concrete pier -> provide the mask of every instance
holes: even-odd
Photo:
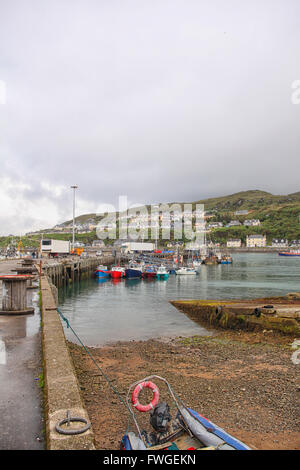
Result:
[[[44,385],[46,433],[46,446],[48,450],[94,450],[94,437],[92,427],[80,434],[70,435],[60,434],[56,429],[56,425],[66,418],[68,410],[70,413],[71,417],[79,417],[84,419],[88,422],[90,421],[81,399],[80,390],[76,375],[65,338],[63,329],[59,315],[56,309],[56,302],[47,276],[44,273],[41,278],[42,324],[42,344],[44,368]]]
[[[106,265],[111,265],[114,261],[113,256],[109,255],[104,257],[92,257],[84,259],[78,257],[54,260],[45,260],[37,261],[36,265],[36,269],[46,275],[53,284],[57,287],[62,287],[71,283],[77,281],[91,277],[93,273],[99,265],[103,264]]]
[[[296,336],[300,334],[300,293],[292,293],[282,297],[246,300],[181,300],[171,301],[171,304],[183,312],[194,321],[202,324],[225,329],[230,329],[251,331],[268,330],[276,331],[282,334]]]

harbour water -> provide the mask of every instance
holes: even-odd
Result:
[[[149,338],[208,334],[207,330],[192,321],[170,304],[168,300],[185,299],[244,299],[283,295],[289,292],[300,291],[300,258],[288,258],[280,257],[276,254],[247,254],[233,254],[233,265],[201,266],[199,275],[193,276],[182,276],[170,275],[168,280],[102,280],[92,279],[72,285],[59,292],[59,299],[61,310],[83,342],[90,347],[121,340],[144,340]],[[68,340],[76,342],[76,338],[64,323],[65,333]]]

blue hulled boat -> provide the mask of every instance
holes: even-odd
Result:
[[[110,272],[106,266],[100,265],[102,266],[98,266],[96,271],[95,273],[96,277],[101,278],[106,278],[110,277]]]
[[[125,270],[125,277],[127,277],[129,279],[134,279],[141,278],[142,276],[142,267],[137,264],[133,263],[127,266]]]

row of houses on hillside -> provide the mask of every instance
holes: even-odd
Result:
[[[260,220],[258,219],[248,219],[250,220],[246,220],[242,223],[238,220],[233,220],[228,223],[229,224],[225,224],[222,222],[212,222],[207,225],[207,227],[209,230],[217,228],[228,227],[242,226],[243,225],[248,227],[255,226],[260,226],[261,224]]]
[[[246,241],[246,246],[250,248],[263,247],[267,247],[267,240],[265,235],[256,234],[247,236]],[[300,240],[293,240],[290,242],[286,239],[273,239],[271,246],[275,248],[296,247],[300,247]],[[237,238],[235,239],[228,239],[227,244],[227,248],[240,248],[242,245],[242,240]]]

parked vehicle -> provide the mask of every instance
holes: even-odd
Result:
[[[41,241],[40,248],[42,256],[46,254],[47,254],[51,256],[56,256],[66,254],[70,254],[71,250],[71,245],[69,241],[52,239],[42,239]]]

